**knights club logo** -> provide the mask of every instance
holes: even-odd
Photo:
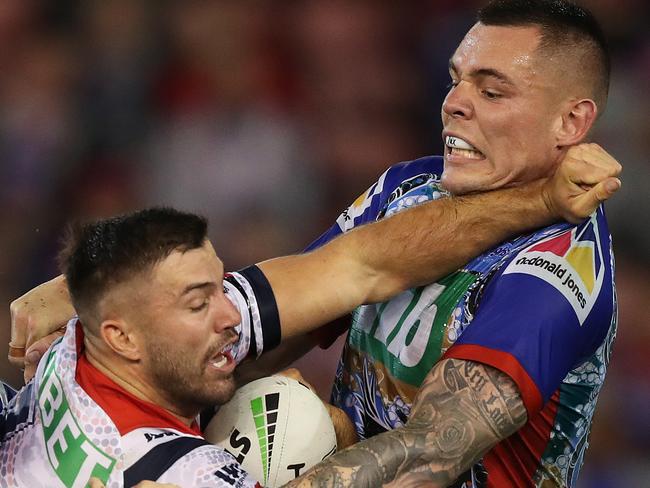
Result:
[[[589,220],[578,226],[544,239],[521,251],[517,256],[506,268],[503,275],[516,273],[533,275],[549,283],[565,296],[574,310],[581,326],[593,307],[601,289],[604,276],[603,253],[595,212]]]

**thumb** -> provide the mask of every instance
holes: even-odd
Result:
[[[47,350],[56,339],[65,333],[62,329],[60,329],[52,333],[35,342],[27,349],[24,360],[24,379],[25,383],[29,382],[36,372],[39,362]]]
[[[600,182],[592,187],[586,194],[589,198],[591,204],[595,206],[607,200],[619,190],[621,186],[621,181],[617,178],[613,177],[609,177]]]
[[[608,178],[596,184],[587,191],[575,198],[574,205],[575,213],[581,218],[586,218],[596,210],[601,203],[607,200],[618,191],[621,186],[620,179],[611,177],[613,178]]]
[[[105,485],[97,478],[94,477],[90,479],[88,484],[88,488],[105,488]]]

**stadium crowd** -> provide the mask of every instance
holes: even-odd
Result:
[[[333,222],[334,217],[391,163],[441,151],[439,106],[448,86],[447,58],[472,22],[477,1],[345,2],[246,0],[133,1],[9,0],[0,9],[0,183],[0,295],[6,305],[0,343],[9,343],[9,301],[57,272],[54,257],[63,223],[73,217],[105,216],[150,204],[168,204],[207,215],[211,223],[212,239],[229,269],[300,249]],[[607,206],[616,250],[620,327],[610,372],[599,405],[581,483],[584,488],[629,486],[650,478],[650,380],[648,376],[650,269],[650,228],[647,224],[650,204],[644,184],[650,183],[650,164],[645,156],[650,150],[650,104],[643,90],[650,73],[649,7],[644,0],[595,0],[585,2],[602,22],[610,40],[614,64],[609,106],[593,137],[624,164],[624,191]],[[326,395],[330,376],[303,368],[303,373]],[[0,365],[0,376],[19,384],[19,373],[7,365],[4,351]],[[330,363],[332,375],[337,351],[313,352]]]

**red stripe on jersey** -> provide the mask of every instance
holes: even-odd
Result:
[[[541,411],[530,420],[517,432],[497,445],[485,455],[483,461],[488,474],[488,488],[514,487],[534,487],[533,477],[540,465],[542,456],[547,447],[553,427],[559,404],[559,389],[554,394]]]
[[[542,399],[541,394],[537,386],[518,360],[510,353],[488,348],[479,345],[463,344],[451,346],[441,359],[447,359],[452,358],[464,360],[469,360],[485,364],[493,367],[507,374],[516,384],[520,392],[529,417],[530,418],[536,415],[542,407]]]
[[[188,426],[168,411],[157,405],[140,399],[127,391],[101,372],[90,363],[84,354],[81,346],[84,340],[82,328],[79,323],[76,328],[76,339],[78,359],[75,378],[77,382],[83,389],[109,416],[122,436],[138,428],[144,427],[159,428],[171,428],[192,435],[201,435],[197,421],[193,422],[192,426]]]

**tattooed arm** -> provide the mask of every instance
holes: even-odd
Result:
[[[470,361],[447,359],[437,364],[428,375],[420,389],[406,426],[376,436],[353,446],[329,458],[287,486],[292,487],[375,487],[393,484],[402,488],[414,486],[448,487],[499,441],[511,435],[526,423],[527,414],[516,385],[507,375],[489,366]]]

